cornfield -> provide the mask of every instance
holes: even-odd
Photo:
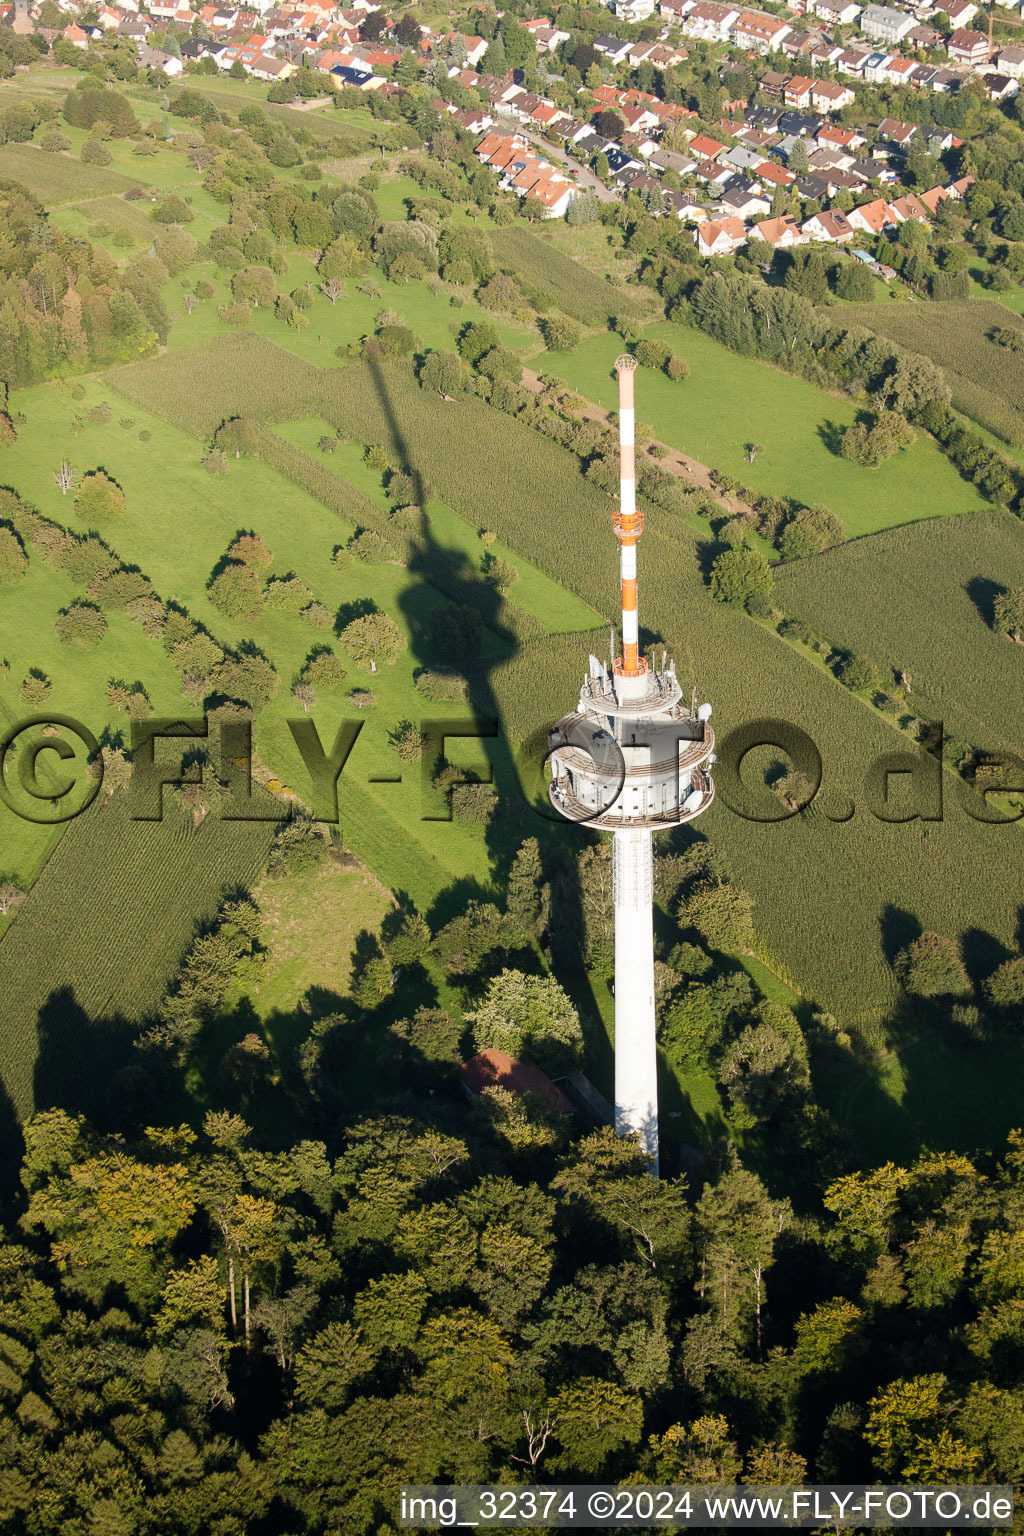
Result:
[[[953,405],[1013,446],[1024,445],[1024,355],[992,342],[990,332],[1018,325],[1013,313],[994,301],[967,301],[851,306],[844,311],[844,317],[916,352],[929,356],[946,371],[952,390]]]
[[[921,696],[945,722],[947,732],[986,750],[1021,750],[1021,716],[1018,704],[1024,670],[1022,652],[992,627],[992,598],[1001,587],[1024,587],[1024,529],[1016,518],[993,511],[913,524],[849,543],[814,559],[794,562],[778,569],[776,584],[780,605],[832,641],[910,678],[912,690],[906,710],[927,712]]]
[[[79,158],[64,154],[51,154],[29,144],[12,143],[0,146],[0,179],[15,179],[24,185],[48,207],[55,208],[78,202],[86,198],[123,193],[138,183],[118,172],[82,163]]]
[[[272,823],[219,820],[213,815],[193,832],[171,808],[160,823],[130,820],[131,796],[122,790],[108,800],[103,791],[91,808],[69,826],[0,946],[0,991],[5,1003],[0,1075],[19,1116],[31,1113],[36,1102],[47,1103],[58,1082],[73,1085],[77,1098],[101,1096],[111,1064],[111,1052],[158,1003],[197,927],[212,917],[225,891],[252,883],[264,864],[274,832]]]

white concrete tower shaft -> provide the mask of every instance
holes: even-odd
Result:
[[[653,956],[653,860],[651,831],[642,827],[613,833],[613,879],[615,926],[615,1113],[617,1134],[637,1133],[658,1167],[657,1067]],[[645,687],[646,664],[639,657],[637,566],[637,545],[643,530],[643,517],[636,507],[634,376],[636,359],[628,354],[617,358],[619,407],[620,485],[619,509],[613,525],[619,539],[622,613],[622,658],[616,669],[625,688]]]
[[[615,990],[615,1128],[618,1135],[637,1134],[646,1151],[654,1158],[654,1174],[658,1173],[658,1110],[653,928],[653,865],[651,832],[643,827],[613,832],[613,879],[615,938],[614,986]]]

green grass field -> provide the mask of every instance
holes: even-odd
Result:
[[[624,289],[621,282],[609,281],[565,255],[552,241],[519,225],[513,225],[492,233],[492,243],[499,260],[509,269],[519,272],[526,281],[549,294],[562,310],[585,325],[604,327],[613,316],[635,318],[651,312],[650,293],[641,289]]]
[[[691,366],[688,380],[674,383],[662,374],[644,369],[637,381],[637,417],[653,426],[656,437],[733,476],[758,493],[792,498],[806,505],[825,503],[841,520],[850,538],[920,519],[979,509],[984,504],[974,487],[961,480],[935,443],[920,433],[913,447],[875,469],[867,470],[832,453],[826,442],[829,432],[854,422],[858,408],[853,401],[832,395],[768,365],[736,354],[696,329],[663,322],[644,333],[668,343]],[[618,403],[612,364],[623,346],[619,337],[599,335],[585,340],[573,352],[552,354],[548,367],[583,395],[612,410]],[[753,440],[765,449],[751,465],[743,446]]]

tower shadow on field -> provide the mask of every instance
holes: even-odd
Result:
[[[410,630],[413,659],[422,668],[454,667],[465,679],[471,714],[490,767],[499,806],[485,833],[492,880],[503,888],[516,850],[527,837],[538,839],[545,878],[557,889],[558,923],[567,935],[583,932],[583,911],[575,856],[584,846],[577,829],[568,826],[550,806],[538,815],[530,804],[514,746],[508,739],[493,681],[494,671],[518,654],[522,644],[503,617],[504,598],[479,576],[466,553],[440,545],[430,525],[427,484],[398,416],[385,365],[371,357],[367,367],[393,449],[413,483],[418,525],[409,545],[408,570],[418,580],[403,592],[398,602]],[[480,644],[457,657],[439,643],[437,613],[447,603],[459,603],[477,614],[480,626]],[[453,881],[439,896],[427,917],[436,926],[447,921],[470,900],[495,899],[476,880]],[[569,990],[595,1021],[601,1016],[585,970],[580,963]],[[452,452],[467,451],[466,435],[459,432],[460,401],[450,401]],[[546,729],[555,722],[540,718],[529,745],[538,763],[546,748]],[[443,717],[446,711],[425,701],[421,717]],[[561,943],[556,961],[574,952],[572,943]],[[586,658],[581,653],[580,670],[585,670]],[[430,814],[444,815],[437,807]]]

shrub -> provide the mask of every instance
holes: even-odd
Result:
[[[230,618],[239,619],[250,619],[259,614],[263,606],[263,593],[260,578],[254,569],[239,561],[230,560],[210,583],[208,593],[211,602]]]
[[[315,823],[306,817],[297,817],[285,823],[278,832],[267,861],[267,874],[271,879],[310,873],[322,863],[326,855],[327,845]]]
[[[998,968],[984,983],[985,996],[992,1007],[1003,1012],[1019,1012],[1024,1004],[1024,958],[1015,958],[1007,961]]]
[[[840,682],[852,691],[874,690],[881,686],[881,676],[871,659],[848,652],[836,665],[835,672]]]
[[[461,701],[467,697],[467,686],[464,678],[454,671],[436,670],[425,669],[414,678],[417,689],[433,702]]]
[[[106,166],[111,163],[112,155],[105,143],[89,136],[84,143],[80,152],[80,157],[83,163],[98,166]]]
[[[498,802],[497,792],[492,785],[481,783],[464,783],[453,786],[451,792],[451,805],[453,814],[457,820],[481,824],[488,824],[494,816]]]
[[[689,375],[689,365],[684,359],[676,355],[671,355],[665,364],[664,370],[669,378],[674,381],[685,380]]]
[[[5,585],[17,580],[25,574],[28,568],[28,557],[20,539],[11,528],[0,526],[0,585]]]
[[[710,948],[727,952],[750,952],[754,944],[752,916],[753,899],[747,892],[731,883],[701,885],[682,901],[679,910],[680,925],[697,929]]]
[[[277,611],[288,611],[297,614],[312,601],[314,595],[306,583],[296,576],[270,578],[263,590],[264,601],[267,608]]]
[[[48,698],[51,690],[51,682],[40,669],[33,668],[24,680],[19,691],[20,700],[28,707],[37,708],[42,706]]]
[[[125,512],[125,496],[120,486],[100,468],[82,477],[76,494],[75,507],[77,515],[90,524],[109,522],[119,519]]]
[[[506,969],[489,982],[483,1001],[475,1013],[466,1015],[473,1025],[474,1043],[478,1051],[494,1047],[535,1062],[548,1072],[556,1072],[578,1063],[582,1055],[583,1039],[579,1016],[570,999],[552,976],[528,976],[519,971]]]
[[[76,602],[57,614],[56,627],[59,638],[64,644],[75,644],[82,648],[92,649],[101,642],[107,631],[107,621],[100,608],[90,603]]]
[[[771,593],[773,585],[770,569],[760,555],[751,548],[745,546],[726,551],[715,559],[712,566],[710,587],[712,596],[718,601],[742,607],[754,595],[758,593],[767,596]]]
[[[547,349],[553,351],[571,350],[579,344],[582,334],[579,325],[564,315],[555,314],[542,319],[541,329]]]
[[[396,551],[381,534],[371,529],[361,529],[349,541],[347,548],[350,553],[363,562],[377,564],[386,563],[396,557]]]
[[[403,761],[412,762],[425,755],[431,745],[430,737],[421,731],[420,727],[410,720],[402,720],[389,734],[389,743]]]
[[[651,339],[642,339],[637,343],[635,354],[637,361],[641,366],[654,369],[661,369],[665,368],[671,355],[670,348],[664,344]]]
[[[313,652],[304,664],[301,675],[316,687],[330,689],[338,688],[346,678],[347,674],[339,659],[333,651],[326,647]]]
[[[378,612],[355,619],[342,630],[340,637],[341,642],[355,661],[361,664],[379,663],[393,664],[404,644],[403,638],[396,624],[388,615]]]
[[[315,601],[310,603],[300,611],[300,617],[312,627],[320,629],[327,629],[331,627],[333,620],[330,610],[322,603]]]
[[[899,953],[894,963],[895,973],[906,990],[919,996],[964,998],[970,995],[971,984],[965,968],[958,943],[933,932],[926,932]]]

